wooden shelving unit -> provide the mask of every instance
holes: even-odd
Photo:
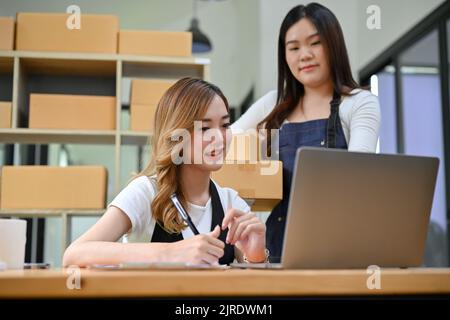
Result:
[[[112,54],[97,54],[13,51],[0,51],[0,72],[12,74],[13,81],[12,104],[12,129],[0,129],[0,143],[16,143],[39,144],[62,143],[99,144],[109,144],[115,146],[115,171],[108,174],[115,176],[115,184],[114,189],[116,193],[121,190],[120,171],[120,158],[122,145],[144,145],[149,143],[150,133],[129,131],[128,128],[121,128],[122,98],[122,79],[127,78],[153,78],[176,79],[186,76],[193,76],[209,80],[209,59],[187,58],[143,56]],[[115,91],[117,116],[116,130],[108,131],[62,130],[51,130],[29,129],[22,124],[25,120],[21,114],[27,114],[29,93],[34,91],[27,82],[29,78],[41,77],[45,80],[52,76],[83,77],[83,79],[91,77],[109,77],[114,86],[111,91]],[[74,93],[69,83],[65,84],[69,94]],[[64,89],[58,88],[58,93],[64,93]],[[45,87],[39,91],[45,92]],[[81,92],[77,94],[90,94]]]
[[[129,92],[124,86],[125,79],[144,78],[170,79],[174,80],[187,76],[199,77],[209,81],[209,59],[187,58],[109,54],[96,54],[45,52],[0,51],[0,87],[5,80],[13,92],[1,95],[0,100],[10,99],[12,103],[12,127],[8,129],[0,129],[0,144],[97,144],[114,146],[114,170],[108,173],[114,182],[113,189],[116,195],[127,181],[121,181],[121,157],[123,147],[128,145],[145,146],[150,142],[150,133],[131,131],[122,121],[124,95]],[[87,94],[116,96],[116,130],[107,131],[27,129],[27,118],[29,107],[29,96],[30,92],[43,93]],[[62,230],[61,247],[65,249],[70,240],[71,221],[73,217],[101,216],[105,210],[0,210],[0,217],[25,217],[29,218],[48,217],[62,217]],[[19,148],[14,148],[16,153]]]
[[[104,144],[115,144],[115,131],[99,131],[55,130],[28,129],[24,128],[17,128],[15,129],[0,129],[0,143],[15,143],[38,144],[61,143]]]

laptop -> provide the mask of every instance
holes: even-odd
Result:
[[[439,162],[438,158],[418,156],[362,153],[335,149],[305,147],[297,150],[287,216],[282,255],[280,264],[232,264],[231,267],[301,269],[337,269],[366,268],[372,265],[383,267],[417,267],[422,263]]]

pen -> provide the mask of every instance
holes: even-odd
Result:
[[[173,203],[180,214],[183,220],[185,221],[192,231],[194,235],[198,235],[200,233],[199,232],[193,223],[190,217],[184,209],[182,205],[178,199],[175,193],[173,193],[170,197]]]

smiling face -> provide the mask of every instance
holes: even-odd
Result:
[[[306,87],[317,87],[332,82],[326,49],[314,24],[308,18],[303,18],[289,28],[285,37],[285,55],[287,63],[292,74],[296,79]]]
[[[199,169],[207,171],[214,171],[219,170],[222,166],[231,141],[230,116],[223,100],[217,94],[211,102],[202,118],[196,121],[192,134],[191,145],[189,152],[187,156],[194,165]],[[195,150],[194,155],[190,150]]]

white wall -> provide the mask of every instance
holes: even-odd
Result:
[[[355,67],[359,69],[363,67],[377,56],[386,48],[392,44],[437,7],[446,1],[444,0],[429,0],[425,1],[421,0],[358,0],[358,20],[357,24],[358,30],[358,39],[357,56],[355,61]],[[377,30],[369,30],[366,26],[366,18],[367,20],[366,8],[372,4],[378,5],[381,10],[381,29]]]

